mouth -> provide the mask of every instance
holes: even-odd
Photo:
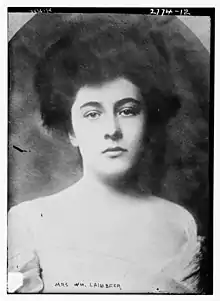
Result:
[[[123,148],[119,147],[115,147],[111,148],[108,148],[101,153],[105,154],[105,153],[112,157],[117,157],[121,155],[122,153],[127,152],[127,150]]]

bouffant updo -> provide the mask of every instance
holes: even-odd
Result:
[[[129,80],[139,88],[146,104],[148,117],[148,129],[159,124],[163,124],[173,115],[180,106],[180,100],[178,97],[178,85],[175,70],[172,70],[172,56],[164,38],[162,33],[146,18],[132,18],[129,20],[127,15],[96,15],[92,16],[83,15],[76,22],[72,23],[61,38],[46,51],[45,56],[40,62],[36,68],[35,87],[40,99],[41,111],[42,118],[45,126],[50,129],[58,129],[68,134],[72,133],[71,108],[74,101],[74,97],[79,89],[85,85],[99,85],[105,82],[119,77],[123,77]]]
[[[67,136],[73,134],[71,115],[71,109],[77,90],[86,85],[99,85],[119,77],[123,77],[129,80],[138,87],[146,106],[147,119],[146,128],[146,156],[143,160],[147,164],[142,164],[142,176],[147,172],[149,181],[144,180],[155,194],[159,194],[168,199],[178,202],[188,201],[195,197],[199,184],[208,179],[205,171],[207,167],[208,107],[208,99],[209,95],[208,82],[208,71],[206,67],[193,44],[182,35],[180,30],[172,30],[166,25],[167,19],[162,25],[155,16],[118,14],[79,14],[73,22],[69,22],[59,40],[50,46],[36,68],[34,83],[35,89],[39,97],[41,114],[44,126],[50,129],[59,130]]]

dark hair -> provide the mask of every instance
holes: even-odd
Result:
[[[194,120],[202,114],[198,107],[198,98],[200,101],[200,105],[204,104],[207,98],[208,91],[204,76],[205,70],[197,62],[197,53],[179,32],[174,34],[176,39],[161,27],[154,16],[134,15],[80,14],[73,22],[68,23],[61,38],[54,44],[50,46],[37,66],[34,82],[36,90],[39,96],[41,114],[44,126],[50,129],[55,129],[67,134],[72,133],[71,108],[76,94],[80,87],[87,85],[97,85],[119,77],[125,77],[138,87],[146,104],[147,112],[147,133],[148,153],[152,156],[147,162],[152,166],[150,179],[156,184],[154,191],[158,191],[160,183],[157,177],[162,178],[165,169],[164,164],[166,159],[169,165],[173,157],[177,156],[175,150],[178,146],[166,143],[169,135],[175,140],[182,140],[178,134],[178,123],[173,122],[174,126],[168,133],[167,128],[172,123],[173,117],[179,115],[179,121],[182,117],[182,128],[184,132],[184,123],[187,119]],[[185,158],[175,158],[178,165]],[[169,148],[169,154],[165,151]],[[176,126],[176,130],[172,129]]]
[[[98,85],[104,82],[120,77],[125,77],[139,88],[144,99],[146,99],[146,105],[150,123],[156,124],[167,121],[180,105],[174,80],[175,78],[170,67],[170,63],[171,57],[169,53],[169,49],[164,40],[162,34],[158,31],[152,28],[150,23],[146,19],[146,24],[139,24],[137,22],[124,22],[127,20],[126,16],[117,17],[113,15],[109,16],[99,15],[93,18],[83,17],[77,22],[70,24],[67,32],[53,45],[49,48],[44,57],[38,65],[35,80],[35,86],[39,95],[41,112],[43,123],[47,128],[60,130],[68,134],[72,132],[71,109],[75,95],[79,88],[85,85]]]

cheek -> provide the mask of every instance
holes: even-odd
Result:
[[[94,126],[87,124],[88,125],[84,124],[79,123],[81,124],[76,124],[74,130],[75,136],[77,140],[78,145],[80,149],[83,153],[90,153],[94,150],[98,148],[100,144],[100,134],[98,130]]]
[[[130,121],[126,121],[123,125],[123,129],[124,139],[129,142],[134,144],[138,143],[142,141],[145,133],[145,125],[144,118],[137,118],[135,119]]]

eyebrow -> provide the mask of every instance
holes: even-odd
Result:
[[[117,107],[118,108],[130,102],[131,103],[135,103],[136,105],[140,105],[141,101],[137,99],[131,98],[131,97],[129,98],[124,98],[117,101],[116,102],[114,105],[114,106],[117,111]],[[91,106],[99,108],[103,108],[102,103],[101,103],[97,101],[91,101],[87,102],[80,106],[80,110],[81,109],[85,107]]]
[[[82,109],[82,108],[90,106],[99,107],[99,108],[102,107],[101,103],[97,101],[91,101],[87,102],[80,106],[80,109]]]

